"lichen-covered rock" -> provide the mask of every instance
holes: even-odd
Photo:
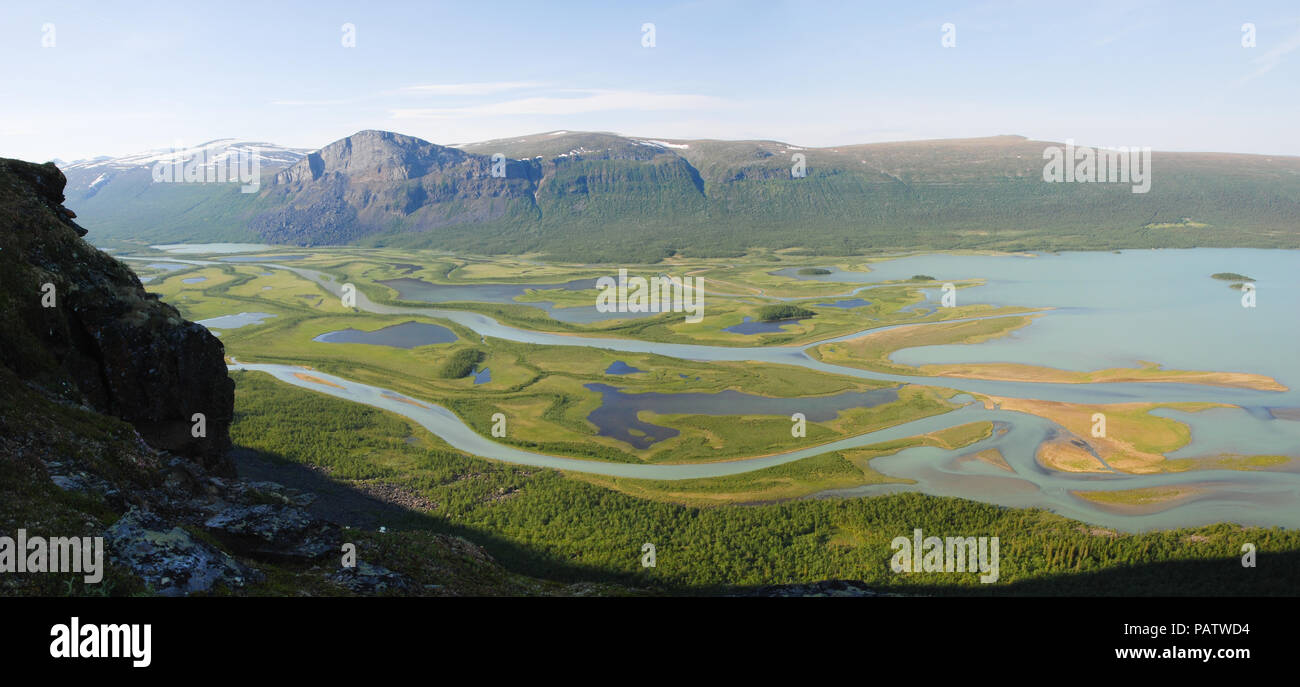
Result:
[[[345,567],[330,576],[333,581],[354,593],[366,595],[382,594],[387,592],[408,591],[412,590],[412,583],[404,576],[381,566],[369,564],[363,561],[358,561],[354,567]]]
[[[233,383],[226,373],[223,344],[202,326],[184,320],[174,308],[147,294],[136,276],[125,265],[83,241],[85,230],[73,223],[73,213],[62,206],[65,177],[53,164],[40,165],[0,158],[0,363],[18,375],[68,400],[131,422],[150,445],[193,459],[213,474],[234,475],[228,430],[233,414]],[[205,436],[193,437],[194,414],[204,415]]]
[[[181,527],[169,527],[162,519],[151,513],[134,508],[120,518],[104,535],[109,559],[133,570],[153,589],[163,596],[180,596],[209,591],[220,584],[234,590],[261,579],[260,573],[240,563],[229,555],[193,537]]]
[[[274,504],[232,505],[204,522],[203,526],[235,551],[248,556],[275,559],[316,559],[339,551],[339,527],[315,518],[301,508]]]

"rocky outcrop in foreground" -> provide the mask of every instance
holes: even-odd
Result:
[[[226,373],[222,343],[202,326],[184,320],[175,309],[146,292],[136,276],[125,265],[86,243],[74,213],[63,207],[65,176],[52,164],[41,165],[0,158],[0,363],[16,375],[66,400],[130,422],[149,444],[195,460],[215,474],[234,475],[228,430],[232,417],[234,385]],[[195,436],[196,415],[202,415],[203,436]]]
[[[266,577],[247,561],[287,561],[306,565],[336,555],[341,545],[341,528],[311,516],[305,509],[313,497],[273,483],[238,481],[230,454],[229,426],[233,416],[234,384],[227,374],[222,343],[202,326],[184,320],[174,308],[149,295],[128,267],[86,243],[72,212],[62,206],[65,177],[55,166],[0,159],[0,431],[0,531],[25,529],[41,535],[105,537],[108,559],[125,578],[161,595],[183,595],[220,589],[235,591]]]
[[[270,481],[237,479],[229,435],[234,409],[234,383],[227,374],[222,343],[201,326],[184,320],[174,308],[151,296],[126,266],[86,243],[74,213],[63,206],[65,178],[55,166],[0,159],[0,536],[103,538],[106,569],[96,582],[76,573],[0,574],[0,595],[184,595],[205,594],[354,595],[577,594],[609,592],[602,586],[563,586],[507,572],[477,545],[458,537],[424,531],[378,532],[344,528],[313,513],[317,495]],[[200,414],[204,431],[194,431]]]

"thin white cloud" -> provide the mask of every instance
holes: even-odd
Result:
[[[442,108],[400,108],[389,111],[393,119],[453,119],[490,116],[546,115],[571,115],[605,111],[624,110],[652,111],[717,109],[729,106],[729,100],[705,95],[616,90],[575,91],[582,94],[572,97],[541,96],[511,100],[489,104]]]
[[[328,106],[349,104],[354,101],[346,99],[337,99],[335,100],[277,100],[271,101],[271,105],[284,106]]]
[[[1252,61],[1259,67],[1243,80],[1249,80],[1262,76],[1277,67],[1282,61],[1284,57],[1300,48],[1300,31],[1296,31],[1284,41]]]
[[[526,81],[513,81],[509,82],[488,82],[445,84],[429,84],[409,86],[401,88],[401,92],[445,96],[488,95],[508,91],[545,86],[546,84],[540,82]]]

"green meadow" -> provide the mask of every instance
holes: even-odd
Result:
[[[668,592],[727,591],[738,587],[835,579],[858,579],[881,591],[907,594],[1072,595],[1247,595],[1292,593],[1295,581],[1287,563],[1300,553],[1300,533],[1280,528],[1244,528],[1229,524],[1129,534],[1091,526],[1041,510],[1006,508],[960,499],[905,493],[866,498],[797,499],[822,490],[896,481],[870,470],[869,460],[919,442],[966,443],[990,430],[986,425],[960,426],[934,436],[821,455],[743,476],[672,483],[609,479],[487,461],[454,452],[422,428],[399,416],[280,383],[259,372],[236,372],[236,415],[231,438],[278,461],[319,467],[344,484],[393,485],[417,494],[432,507],[387,523],[394,542],[427,530],[460,535],[480,543],[510,571],[566,582],[609,582]],[[970,573],[899,575],[890,571],[891,541],[919,527],[928,532],[976,532],[1002,540],[999,584],[983,585]],[[1238,555],[1243,537],[1261,550],[1259,574],[1243,575]],[[641,546],[648,542],[656,545],[658,562],[652,569],[640,565]]]
[[[681,591],[844,578],[903,593],[1121,593],[1140,587],[1158,565],[1162,593],[1257,593],[1286,587],[1283,578],[1261,577],[1243,586],[1234,554],[1241,530],[1227,525],[1137,534],[1108,531],[1037,510],[1009,509],[958,499],[903,493],[863,498],[812,498],[824,492],[873,487],[907,490],[910,484],[872,469],[871,460],[920,445],[960,450],[992,434],[991,422],[966,423],[935,433],[818,455],[736,476],[674,481],[627,479],[510,465],[461,454],[406,418],[280,383],[260,373],[238,372],[233,440],[274,460],[317,466],[341,483],[391,486],[419,496],[430,508],[391,523],[398,533],[432,531],[463,535],[481,543],[510,570],[561,581],[614,582],[644,588]],[[606,383],[626,393],[715,393],[729,389],[794,400],[895,385],[774,364],[697,362],[656,355],[485,339],[443,318],[358,312],[312,282],[286,271],[233,263],[159,273],[149,287],[193,320],[253,311],[276,315],[260,324],[219,331],[229,355],[244,361],[301,365],[445,406],[483,436],[490,436],[493,413],[509,417],[508,436],[493,440],[532,450],[599,461],[660,464],[724,460],[802,448],[953,410],[953,391],[939,386],[901,385],[896,402],[842,411],[830,420],[808,423],[806,438],[793,439],[786,416],[641,413],[638,419],[680,432],[643,450],[598,433],[588,417],[602,400],[584,385]],[[791,279],[770,274],[785,267],[869,270],[871,260],[820,259],[774,251],[739,260],[673,260],[641,272],[704,276],[707,290],[704,322],[693,324],[668,316],[580,325],[556,321],[531,304],[546,301],[565,307],[591,305],[597,292],[536,289],[509,303],[450,303],[438,307],[481,312],[512,325],[554,332],[716,345],[764,346],[801,344],[885,326],[995,315],[1007,317],[931,328],[935,343],[983,340],[1023,327],[1034,310],[975,306],[939,309],[921,305],[920,279],[882,285],[863,295],[871,304],[849,309],[823,307],[858,286]],[[378,303],[402,304],[378,281],[408,276],[439,284],[558,283],[612,273],[584,265],[540,264],[526,256],[496,259],[380,249],[311,249],[295,264],[353,283]],[[890,540],[914,529],[981,532],[1002,537],[1002,581],[995,591],[960,573],[904,577],[889,571]],[[408,349],[314,341],[320,334],[348,328],[370,331],[411,321],[447,327],[456,340]],[[887,356],[901,344],[891,337],[824,344],[815,353],[827,361],[893,370]],[[721,331],[783,303],[814,313],[780,333],[746,336]],[[1277,529],[1252,529],[1247,533],[1269,551],[1300,552],[1298,535]],[[458,374],[471,359],[492,372],[484,385]],[[640,546],[649,540],[659,548],[657,568],[639,566]],[[1267,461],[1225,458],[1216,465],[1259,469]],[[645,372],[614,376],[604,371],[617,360]],[[1166,495],[1112,495],[1117,507]]]
[[[659,356],[574,347],[535,345],[481,337],[453,322],[424,316],[374,314],[356,311],[309,280],[287,271],[233,262],[218,266],[196,266],[164,274],[148,288],[177,306],[188,319],[204,319],[243,312],[260,312],[275,315],[255,325],[219,330],[228,355],[241,361],[298,365],[385,388],[447,407],[482,435],[490,436],[493,415],[501,413],[510,419],[508,435],[497,440],[514,446],[560,455],[621,462],[673,463],[724,460],[775,453],[825,443],[952,410],[951,391],[936,387],[902,387],[897,401],[872,408],[849,408],[830,420],[808,423],[806,437],[793,437],[788,416],[639,414],[642,421],[677,430],[680,434],[640,450],[618,439],[601,435],[588,417],[601,403],[600,394],[584,387],[595,382],[612,385],[627,393],[715,393],[730,389],[750,394],[797,399],[882,388],[892,384],[815,372],[797,367],[746,362],[704,363]],[[761,299],[722,299],[702,324],[642,324],[637,336],[657,330],[666,338],[702,343],[743,343],[750,345],[822,338],[864,326],[878,316],[884,320],[918,298],[903,286],[877,290],[871,306],[849,310],[826,308],[787,334],[754,338],[720,331],[765,307]],[[364,284],[416,268],[432,279],[468,275],[496,279],[502,266],[433,256],[420,263],[417,258],[344,258],[330,252],[294,263]],[[347,328],[371,331],[412,321],[445,327],[456,335],[455,341],[406,349],[372,344],[319,342],[319,335]],[[478,361],[470,366],[490,370],[491,381],[477,385],[462,367],[471,358]],[[617,360],[646,372],[615,376],[604,372]],[[579,274],[549,268],[536,276],[565,281]],[[594,302],[594,291],[578,293]],[[616,325],[597,332],[623,331]],[[462,374],[447,374],[449,364]],[[505,307],[536,310],[522,304]]]

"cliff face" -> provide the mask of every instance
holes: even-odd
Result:
[[[263,210],[254,215],[249,225],[268,243],[342,243],[401,227],[409,231],[427,231],[441,227],[494,221],[513,216],[536,218],[530,167],[513,160],[505,167],[506,178],[493,178],[491,156],[475,155],[391,132],[363,131],[309,154],[293,166],[277,174],[267,186],[260,201]]]
[[[270,481],[238,479],[229,448],[235,394],[220,340],[146,293],[137,278],[121,263],[85,243],[73,213],[62,206],[65,177],[55,166],[0,159],[0,536],[13,538],[20,530],[37,537],[104,537],[102,579],[90,580],[80,573],[0,574],[0,595],[326,595],[601,594],[621,591],[596,584],[564,586],[511,573],[471,541],[421,530],[398,532],[345,530],[356,557],[352,565],[340,560],[345,529],[321,516],[408,518],[406,509],[331,483],[323,504],[314,493]],[[300,484],[321,485],[320,474],[266,463],[260,471],[283,474]],[[191,433],[195,413],[205,415],[206,437]],[[246,454],[244,466],[263,460]]]
[[[124,265],[81,239],[86,232],[73,221],[74,214],[62,206],[65,177],[53,164],[40,165],[0,158],[0,363],[21,379],[60,398],[129,421],[150,445],[194,460],[213,474],[234,475],[228,431],[233,411],[234,384],[226,373],[223,344],[203,327],[183,319],[174,308],[147,294],[136,276]],[[195,414],[203,414],[205,436],[194,436]]]

